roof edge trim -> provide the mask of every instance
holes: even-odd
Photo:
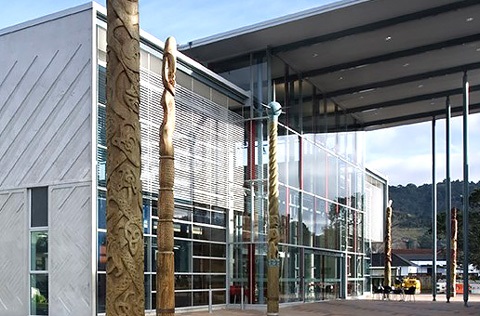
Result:
[[[178,50],[184,50],[207,45],[219,41],[249,33],[291,22],[308,17],[324,13],[364,2],[371,1],[369,0],[342,0],[331,3],[287,15],[251,25],[224,32],[218,34],[188,42],[188,43],[179,45]]]
[[[85,11],[92,10],[96,4],[92,1],[84,4],[53,13],[37,18],[24,22],[11,26],[5,28],[0,31],[0,36],[1,36],[16,32],[41,24],[45,23],[79,13]]]

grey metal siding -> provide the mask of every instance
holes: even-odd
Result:
[[[48,186],[50,195],[49,214],[49,305],[50,315],[93,315],[94,309],[92,300],[93,280],[92,254],[93,249],[91,183],[92,177],[92,88],[93,20],[91,7],[83,7],[0,31],[0,135],[0,230],[2,234],[0,241],[0,316],[29,315],[30,288],[29,281],[29,204],[27,194],[28,187]]]
[[[49,252],[49,274],[50,292],[49,309],[50,315],[65,315],[86,316],[91,315],[92,307],[91,297],[92,285],[90,281],[92,268],[91,263],[92,236],[90,227],[92,221],[91,198],[91,187],[89,183],[50,188],[50,197],[49,237],[50,241]]]
[[[29,314],[29,303],[28,299],[29,295],[28,281],[29,271],[27,258],[29,249],[28,234],[28,224],[26,194],[25,190],[8,191],[0,192],[0,230],[1,234],[0,245],[0,315],[5,316],[24,316]]]
[[[0,154],[0,165],[2,169],[0,176],[0,187],[11,188],[44,184],[90,180],[91,176],[91,110],[92,68],[91,64],[92,46],[91,10],[69,16],[15,31],[0,36],[0,69],[6,69],[0,75]]]

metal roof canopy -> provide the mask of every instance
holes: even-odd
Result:
[[[251,53],[264,52],[268,49],[298,73],[285,78],[283,66],[272,70],[272,78],[277,81],[303,79],[307,80],[317,88],[319,98],[326,96],[355,118],[355,122],[348,128],[370,130],[427,121],[434,116],[438,118],[445,117],[445,99],[449,95],[452,106],[452,115],[462,115],[462,76],[467,71],[470,87],[470,113],[480,112],[480,0],[433,0],[411,1],[385,0],[359,1],[346,0],[324,6],[189,43],[180,48],[184,53],[214,69],[243,58]]]

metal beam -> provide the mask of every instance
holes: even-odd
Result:
[[[381,81],[369,83],[361,85],[338,90],[324,93],[325,97],[329,98],[358,92],[370,89],[381,88],[422,80],[442,76],[463,72],[469,70],[480,69],[480,62],[475,63],[471,63],[448,68],[441,69],[397,78]]]
[[[369,32],[403,23],[421,19],[426,17],[433,16],[448,12],[457,10],[478,4],[478,0],[467,0],[453,3],[416,12],[394,17],[360,26],[353,27],[348,29],[323,35],[317,36],[272,48],[272,53],[275,54],[295,50],[303,47],[330,41],[336,40],[343,37]]]
[[[354,68],[365,65],[388,61],[396,59],[420,54],[435,50],[438,50],[461,45],[472,42],[479,41],[480,39],[480,33],[462,37],[449,40],[426,45],[393,52],[390,53],[347,62],[320,68],[307,71],[301,73],[303,78],[307,78],[335,72],[348,69]],[[290,81],[297,80],[299,75],[294,74],[284,79]],[[276,81],[282,78],[275,78]]]
[[[414,96],[409,97],[401,99],[391,100],[363,106],[347,109],[346,108],[346,113],[349,114],[362,112],[372,110],[390,107],[396,106],[422,101],[451,96],[456,95],[461,95],[463,92],[463,88],[456,88],[453,89],[432,93]],[[476,85],[471,87],[470,91],[480,91],[480,85]]]
[[[414,114],[402,116],[398,116],[393,118],[388,119],[384,119],[363,123],[352,125],[348,125],[348,130],[361,130],[371,126],[392,124],[401,122],[405,122],[418,119],[425,119],[431,117],[442,118],[445,114],[445,110],[439,110]],[[480,103],[470,104],[470,113],[476,113],[480,111]],[[464,107],[460,106],[452,107],[451,110],[452,114],[458,115],[462,113]]]

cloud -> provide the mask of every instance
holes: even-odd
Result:
[[[366,166],[387,176],[390,184],[395,185],[413,183],[419,185],[432,182],[432,161],[431,122],[424,123],[374,131],[366,133]],[[462,117],[452,118],[451,127],[450,168],[451,180],[463,180],[463,126]],[[474,140],[480,139],[480,130],[475,127],[480,125],[480,115],[469,115],[469,146],[468,150],[469,172],[469,181],[480,181],[480,143]],[[439,120],[436,125],[436,181],[442,181],[446,176],[446,165],[445,120]]]

